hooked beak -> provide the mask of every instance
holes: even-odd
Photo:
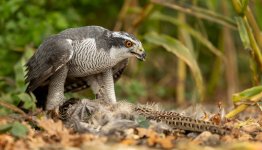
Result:
[[[136,49],[131,51],[131,53],[139,59],[139,60],[144,61],[145,61],[146,54],[145,50],[141,47],[142,48],[138,48]]]

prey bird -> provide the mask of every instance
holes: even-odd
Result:
[[[63,104],[59,108],[58,118],[59,118],[64,122],[67,127],[71,128],[75,131],[80,132],[86,132],[107,134],[112,135],[112,131],[120,131],[125,129],[134,128],[141,125],[141,117],[154,122],[148,122],[151,128],[160,131],[167,130],[172,132],[177,129],[186,131],[201,132],[207,131],[218,134],[222,135],[229,134],[233,129],[221,124],[217,124],[211,121],[207,121],[190,116],[187,116],[177,112],[173,111],[166,111],[161,109],[160,105],[154,104],[153,105],[147,104],[133,104],[123,101],[119,101],[115,103],[109,103],[104,101],[98,100],[80,99],[70,99]]]
[[[59,107],[64,101],[64,92],[75,92],[90,87],[97,98],[104,96],[110,103],[115,103],[116,99],[114,87],[114,82],[118,80],[126,67],[129,58],[136,57],[140,60],[145,60],[146,53],[145,52],[140,41],[133,35],[125,32],[117,31],[111,31],[99,26],[84,26],[86,27],[73,28],[67,29],[44,40],[35,53],[26,64],[27,71],[26,80],[28,86],[26,91],[33,93],[36,97],[38,106],[42,106],[47,110],[51,110]],[[100,92],[102,88],[104,92]]]

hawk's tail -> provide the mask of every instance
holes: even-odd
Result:
[[[45,109],[47,99],[48,91],[48,86],[41,86],[43,87],[39,87],[34,90],[33,93],[35,95],[37,102],[36,100],[36,105],[38,108],[42,108]]]

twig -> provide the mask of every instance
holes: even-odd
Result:
[[[127,13],[129,6],[132,1],[133,0],[125,0],[123,5],[120,11],[117,22],[116,23],[114,29],[114,31],[118,31],[121,30],[123,23],[123,21]]]
[[[13,105],[9,103],[5,102],[2,100],[0,100],[0,105],[11,110],[24,116],[28,116],[27,115],[24,111]]]
[[[139,16],[132,22],[132,26],[130,26],[130,29],[129,27],[128,32],[133,33],[137,28],[149,14],[153,8],[155,6],[151,3],[150,3],[146,5],[143,9]]]
[[[135,28],[140,24],[141,24],[142,21],[148,16],[150,11],[152,10],[154,5],[151,3],[150,3],[146,5],[140,16],[141,17],[139,17],[135,20],[134,20],[132,24]]]
[[[22,118],[28,121],[35,126],[39,127],[37,121],[31,116],[25,113],[24,111],[17,107],[13,105],[2,100],[0,100],[0,106],[2,106],[11,110],[21,115],[22,116],[16,116],[15,117],[16,120],[16,117],[18,117],[17,119],[21,119]]]

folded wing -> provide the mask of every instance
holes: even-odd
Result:
[[[44,41],[40,46],[37,51],[26,64],[27,69],[26,82],[28,83],[27,92],[32,92],[37,88],[46,84],[47,84],[48,79],[57,71],[62,67],[72,58],[73,52],[72,46],[71,44],[72,40],[57,36],[52,36]]]

